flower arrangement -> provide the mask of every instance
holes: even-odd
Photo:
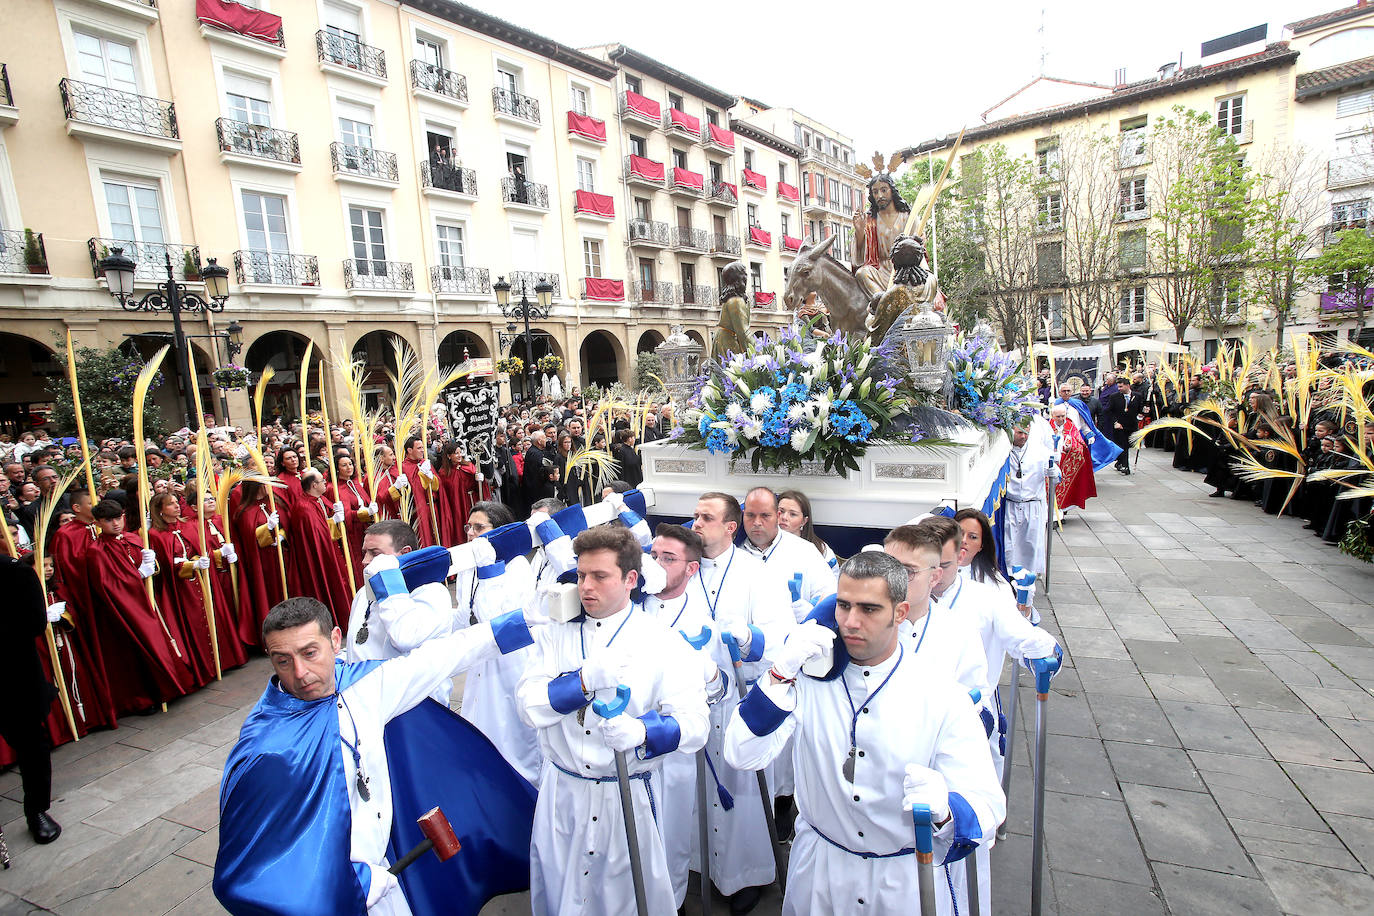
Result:
[[[519,357],[514,356],[506,358],[499,359],[496,364],[497,372],[509,375],[518,376],[522,374],[524,369],[524,361]]]
[[[966,419],[989,430],[999,429],[1008,432],[1041,409],[1036,393],[1037,381],[1023,363],[998,350],[995,340],[983,336],[960,336],[950,355],[950,368],[952,376],[952,408]]]
[[[137,379],[145,365],[142,359],[135,357],[114,373],[110,380],[115,388],[132,396]],[[149,390],[159,387],[164,381],[163,373],[159,371],[153,377],[149,385]]]
[[[555,354],[546,354],[537,360],[536,365],[539,371],[546,374],[555,374],[561,371],[563,367],[563,360]]]
[[[247,387],[250,377],[249,371],[245,367],[231,363],[215,369],[212,373],[212,379],[216,387],[226,391],[239,390]]]
[[[775,339],[749,340],[743,354],[729,354],[713,364],[683,413],[682,426],[674,430],[674,438],[688,446],[734,457],[748,457],[753,470],[798,469],[803,461],[822,461],[826,470],[843,474],[859,469],[858,459],[872,442],[899,439],[898,419],[915,397],[903,376],[889,368],[891,354],[881,346],[873,346],[862,336],[837,332],[806,350],[811,331],[808,326],[799,333],[786,328]]]

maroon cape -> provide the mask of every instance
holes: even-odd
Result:
[[[360,587],[362,583],[362,539],[366,529],[372,522],[366,515],[359,516],[358,511],[368,507],[368,490],[365,480],[353,479],[340,482],[341,496],[336,496],[332,485],[326,486],[326,498],[331,504],[335,501],[343,502],[345,512],[345,525],[348,547],[348,560],[352,565],[354,583]]]
[[[382,519],[393,519],[401,517],[399,507],[391,495],[390,491],[398,472],[394,466],[379,473],[376,499]]]
[[[471,513],[472,506],[481,499],[476,478],[476,470],[469,462],[458,467],[439,471],[441,485],[438,493],[441,506],[441,522],[446,522],[448,527],[441,525],[441,533],[445,539],[445,546],[454,546],[467,542],[466,532],[464,527]]]
[[[51,551],[54,563],[56,589],[68,606],[68,615],[74,624],[63,647],[59,647],[66,667],[74,666],[82,678],[89,679],[89,686],[82,688],[82,715],[77,715],[78,727],[84,722],[87,727],[116,726],[117,716],[106,671],[102,649],[106,636],[97,623],[91,587],[91,552],[98,529],[74,520],[59,527],[54,533]]]
[[[431,504],[436,514],[442,511],[439,494],[425,489],[422,485],[418,464],[405,459],[401,464],[401,469],[410,484],[413,508],[412,523],[416,531],[421,546],[433,546],[437,543],[435,535],[436,527],[442,537],[442,520],[437,517],[431,522]]]
[[[232,585],[229,579],[229,566],[219,554],[224,542],[218,533],[217,517],[207,520],[207,535],[210,541],[211,565],[208,571],[213,603],[221,671],[225,671],[242,666],[247,662],[247,651],[239,629],[239,618],[234,604]],[[181,523],[183,535],[196,556],[203,555],[199,523],[194,520],[185,520]]]
[[[179,520],[168,531],[150,527],[149,535],[152,548],[157,555],[158,571],[154,578],[158,602],[165,616],[175,616],[186,639],[180,645],[195,674],[198,687],[213,681],[215,676],[209,626],[198,578],[183,578],[180,572],[184,564],[197,555],[186,538]]]
[[[331,504],[321,498],[307,499],[299,504],[292,516],[288,534],[289,551],[288,581],[292,596],[308,596],[318,599],[331,609],[338,625],[342,628],[347,627],[352,597],[349,593],[340,550],[331,535],[328,515]]]
[[[275,546],[259,547],[256,530],[266,523],[269,507],[265,496],[259,501],[246,506],[242,504],[241,491],[236,488],[231,495],[230,503],[231,537],[239,557],[241,616],[241,636],[253,646],[259,643],[262,623],[270,609],[284,599],[282,580],[282,569]],[[284,513],[281,517],[284,528],[286,519]]]

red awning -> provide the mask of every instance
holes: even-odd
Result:
[[[783,245],[786,250],[799,251],[801,246],[801,239],[798,237],[794,237],[784,234],[782,240]]]
[[[771,247],[771,234],[759,227],[755,226],[749,228],[749,238],[756,243],[767,247]]]
[[[625,97],[627,106],[634,111],[657,121],[661,115],[661,108],[660,104],[646,97],[632,91],[626,90]]]
[[[694,117],[672,107],[669,111],[670,123],[685,129],[695,136],[700,133],[700,119]]]
[[[707,123],[708,135],[710,140],[720,145],[732,148],[735,146],[735,136],[733,132],[727,129]]]
[[[799,201],[800,196],[798,188],[784,182],[779,181],[777,185],[777,193],[778,197],[791,200],[795,202]]]
[[[588,213],[607,218],[614,218],[614,198],[609,195],[605,195],[579,189],[575,191],[575,211],[581,213]]]
[[[231,0],[196,0],[196,13],[198,21],[222,29],[276,44],[282,41],[282,20],[280,16],[242,5]]]
[[[673,168],[673,180],[675,185],[693,188],[700,190],[704,190],[704,179],[702,174],[681,168]]]
[[[596,141],[603,142],[607,140],[606,126],[604,121],[569,110],[567,114],[569,132]]]
[[[661,163],[639,156],[633,155],[629,156],[631,174],[653,181],[663,181],[665,177],[665,166]]]
[[[760,173],[747,169],[743,169],[743,183],[747,186],[762,190],[766,190],[767,184],[767,180],[765,176]]]
[[[759,291],[754,293],[754,300],[756,305],[763,306],[771,306],[774,302],[776,298],[776,294],[771,292],[763,292]]]
[[[585,298],[589,300],[604,301],[624,301],[625,297],[624,286],[624,281],[601,278],[584,278]]]

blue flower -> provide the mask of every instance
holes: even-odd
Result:
[[[708,431],[712,420],[708,415],[703,414],[698,425],[698,434],[704,438],[708,435]]]
[[[712,453],[723,453],[731,451],[731,448],[726,431],[721,429],[714,429],[706,439],[707,450]]]

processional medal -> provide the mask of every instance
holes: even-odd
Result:
[[[855,780],[855,772],[857,748],[851,747],[842,768],[842,772],[845,779],[852,785]]]

